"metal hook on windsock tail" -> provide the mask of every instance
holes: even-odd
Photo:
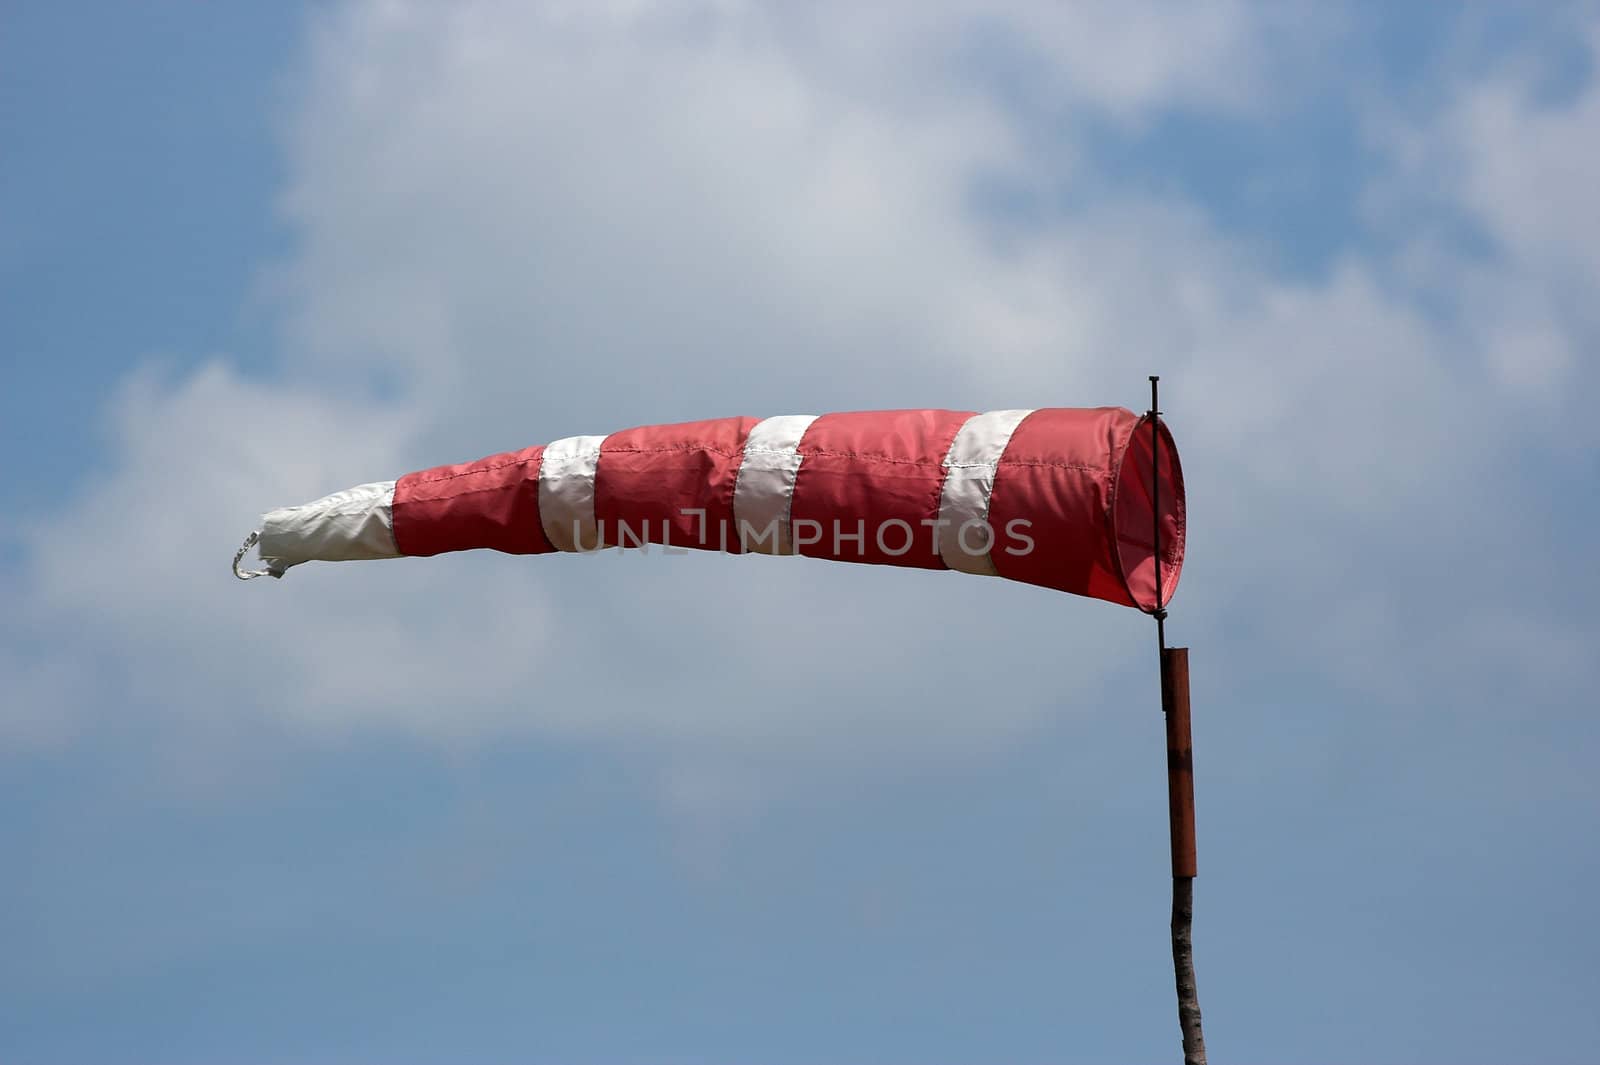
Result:
[[[281,578],[284,572],[283,568],[274,566],[274,560],[262,559],[266,564],[265,568],[254,570],[241,570],[240,565],[248,551],[257,544],[260,538],[260,530],[254,530],[246,538],[232,559],[232,572],[239,580],[249,580],[264,576]]]

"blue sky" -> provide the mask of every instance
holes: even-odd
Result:
[[[0,446],[0,597],[0,1058],[8,1062],[418,1061],[1131,1062],[1170,1059],[1177,1043],[1167,950],[1164,764],[1149,622],[1133,612],[995,581],[761,558],[476,556],[300,568],[282,582],[237,585],[224,563],[260,511],[359,482],[579,433],[701,417],[900,407],[1140,406],[1157,371],[1189,483],[1191,553],[1168,630],[1193,651],[1200,854],[1195,943],[1211,1053],[1236,1062],[1582,1062],[1600,1038],[1589,887],[1599,870],[1593,532],[1600,437],[1588,412],[1600,331],[1600,10],[1593,5],[1091,6],[956,3],[856,6],[672,5],[9,5],[0,19]]]

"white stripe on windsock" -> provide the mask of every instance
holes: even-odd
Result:
[[[987,525],[996,467],[1016,428],[1033,410],[1004,410],[978,414],[968,419],[955,436],[943,464],[947,471],[943,486],[937,531],[940,554],[949,569],[980,575],[997,575],[990,553],[998,534]]]
[[[797,449],[805,433],[816,419],[814,415],[791,415],[767,418],[757,423],[749,433],[734,485],[733,512],[744,551],[777,555],[794,554],[791,521],[793,491],[802,458]]]
[[[575,436],[554,441],[544,449],[539,475],[538,495],[541,524],[551,544],[559,551],[591,551],[598,548],[599,540],[595,514],[595,481],[600,451],[605,436]]]
[[[303,505],[272,510],[263,516],[257,550],[273,572],[310,560],[341,561],[400,557],[392,529],[392,506],[396,482],[392,480],[365,484],[328,495]]]

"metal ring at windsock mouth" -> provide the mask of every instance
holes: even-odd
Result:
[[[1114,562],[1131,601],[1139,609],[1149,614],[1170,601],[1179,581],[1185,554],[1186,504],[1181,464],[1171,433],[1164,422],[1147,414],[1137,421],[1114,468],[1111,515]],[[1155,501],[1160,507],[1160,603],[1157,598],[1153,509],[1153,471],[1159,469],[1159,487]]]

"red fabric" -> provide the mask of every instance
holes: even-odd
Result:
[[[992,554],[997,572],[1004,577],[1133,606],[1133,601],[1119,575],[1110,547],[1110,510],[1114,462],[1125,449],[1135,416],[1118,408],[1040,409],[1020,422],[997,466],[990,506],[990,523],[1002,533],[1015,521],[1027,522],[1026,532],[1037,544],[1030,553],[1016,553],[1003,547]]]
[[[1122,408],[1038,409],[1018,424],[996,466],[987,519],[995,537],[990,559],[1001,577],[1150,610],[1156,606],[1151,493],[1152,423]],[[939,519],[948,448],[970,413],[940,409],[827,414],[815,420],[797,446],[801,459],[790,506],[798,553],[824,559],[943,569],[931,523]],[[596,468],[593,506],[604,544],[632,546],[643,542],[739,551],[733,498],[744,446],[756,419],[729,418],[626,430],[604,438]],[[522,554],[552,551],[539,519],[539,482],[542,446],[410,474],[397,481],[392,511],[395,540],[402,555],[423,555],[478,547]],[[1186,512],[1181,468],[1170,434],[1162,425],[1159,455],[1163,602],[1170,599],[1184,564]]]
[[[733,489],[746,438],[756,418],[727,418],[714,420],[637,428],[610,434],[602,444],[597,469],[595,492],[595,514],[603,546],[638,546],[643,542],[735,552],[741,549],[733,513]]]
[[[795,484],[791,511],[798,553],[808,556],[866,563],[944,569],[932,527],[923,523],[938,520],[945,472],[943,462],[955,435],[973,412],[938,410],[908,410],[822,415],[811,426],[798,445],[802,460]],[[896,556],[904,545],[905,529],[887,522],[900,521],[910,528],[910,550]],[[820,542],[803,543],[820,531]]]
[[[544,447],[538,446],[462,464],[442,466],[405,475],[397,481],[392,510],[392,524],[398,549],[403,555],[422,556],[475,548],[486,548],[514,554],[534,554],[554,551],[543,531],[539,515],[539,473]]]

